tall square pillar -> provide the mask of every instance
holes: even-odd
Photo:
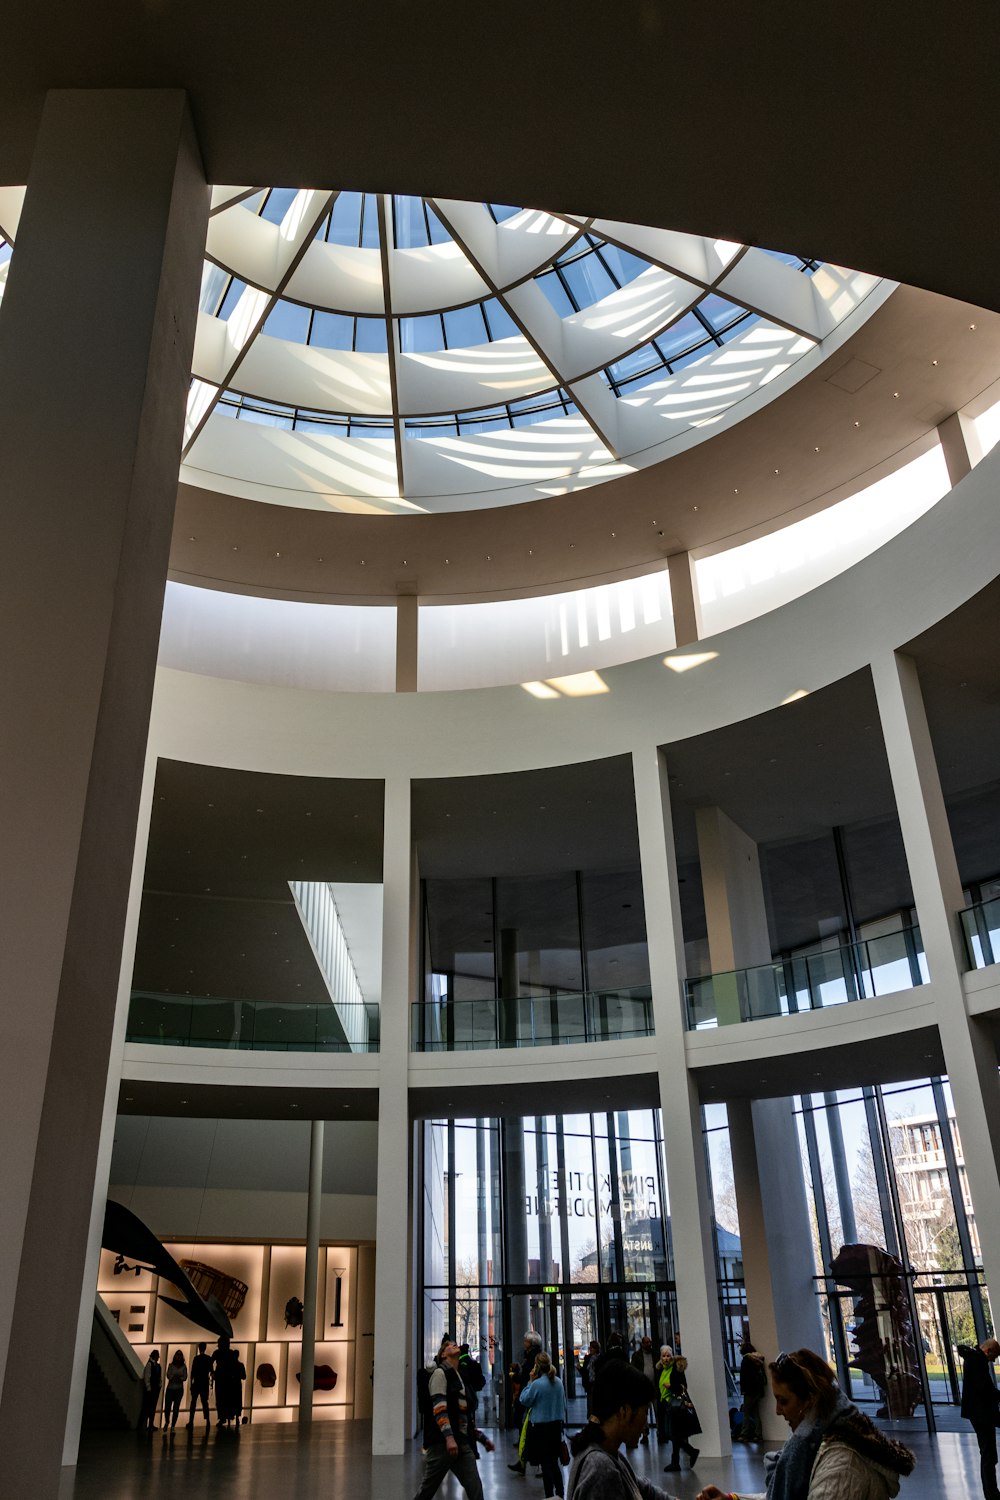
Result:
[[[0,1064],[0,1494],[56,1495],[71,1377],[72,1349],[83,1285],[149,715],[208,212],[208,189],[183,92],[155,91],[55,91],[46,98],[0,317],[0,604],[4,733],[0,742],[0,886],[0,989],[5,1009],[5,1043]]]
[[[408,778],[387,779],[385,789],[381,1020],[376,1231],[373,1422],[372,1449],[376,1456],[403,1453],[416,1371],[410,1369],[413,1318],[410,1204],[410,1127],[408,1105],[410,1006],[415,990],[418,885],[411,831],[411,787]]]
[[[962,977],[966,962],[957,914],[963,904],[962,888],[915,661],[903,653],[888,653],[871,664],[890,771],[942,1045],[962,1140],[965,1163],[995,1320],[1000,1314],[1000,1083],[996,1046],[980,1021],[969,1015]]]
[[[683,944],[667,773],[663,755],[655,745],[633,751],[633,766],[664,1146],[670,1207],[670,1226],[682,1351],[691,1358],[689,1381],[703,1427],[702,1447],[707,1456],[727,1455],[731,1450],[713,1232],[713,1215],[697,1086],[686,1065],[683,990]]]

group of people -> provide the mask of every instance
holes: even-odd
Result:
[[[246,1369],[227,1335],[221,1335],[214,1353],[209,1357],[206,1342],[199,1343],[189,1371],[182,1349],[176,1350],[165,1370],[161,1368],[159,1349],[152,1350],[143,1372],[142,1403],[138,1425],[140,1430],[154,1431],[161,1388],[163,1392],[163,1432],[172,1431],[177,1425],[185,1388],[189,1381],[190,1403],[188,1426],[193,1427],[199,1402],[207,1424],[211,1425],[209,1406],[209,1390],[214,1387],[216,1405],[217,1425],[221,1427],[240,1426],[243,1406],[243,1383],[246,1378]]]
[[[667,1344],[661,1345],[658,1359],[651,1338],[645,1335],[630,1359],[620,1333],[612,1333],[603,1354],[597,1340],[592,1341],[581,1363],[582,1381],[587,1398],[588,1418],[592,1412],[592,1393],[597,1376],[612,1362],[626,1362],[648,1380],[654,1391],[654,1397],[648,1405],[646,1426],[640,1438],[640,1443],[648,1443],[649,1432],[655,1429],[661,1443],[672,1446],[671,1458],[665,1467],[665,1472],[678,1472],[681,1468],[681,1453],[686,1456],[691,1467],[695,1466],[700,1452],[690,1440],[701,1431],[699,1419],[688,1389],[687,1374],[688,1362]]]
[[[908,1448],[881,1432],[841,1390],[831,1367],[810,1349],[781,1354],[767,1366],[776,1410],[787,1422],[791,1434],[779,1452],[765,1454],[766,1500],[892,1500],[915,1463]],[[649,1372],[652,1350],[646,1339],[630,1360],[617,1343],[602,1354],[591,1346],[583,1364],[589,1419],[569,1444],[570,1467],[565,1500],[674,1500],[669,1494],[635,1473],[623,1451],[647,1442],[652,1414],[657,1422],[664,1404],[672,1424],[678,1396],[689,1401],[683,1362],[665,1345]],[[460,1347],[448,1339],[429,1371],[423,1482],[415,1500],[431,1500],[449,1470],[455,1473],[469,1500],[483,1500],[477,1464],[478,1444],[492,1452],[493,1445],[471,1418],[469,1394],[459,1366]],[[518,1391],[530,1435],[534,1413],[537,1439],[518,1459],[536,1457],[542,1466],[546,1496],[564,1494],[559,1454],[566,1417],[566,1392],[535,1334],[525,1338],[526,1356],[532,1355],[530,1377]],[[735,1495],[708,1484],[696,1500],[765,1500],[765,1495]],[[682,1419],[668,1471],[677,1469],[676,1454],[688,1450],[690,1433]]]

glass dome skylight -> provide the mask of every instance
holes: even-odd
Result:
[[[390,513],[495,506],[578,490],[663,459],[756,407],[801,374],[874,308],[876,278],[807,259],[671,231],[489,203],[309,189],[217,187],[213,191],[181,477],[193,485],[296,506]],[[0,232],[16,243],[16,214],[6,207]]]

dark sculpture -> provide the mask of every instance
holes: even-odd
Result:
[[[328,1364],[314,1365],[314,1389],[318,1391],[332,1391],[337,1385],[337,1372]],[[296,1380],[301,1382],[301,1373],[296,1372]]]
[[[909,1308],[904,1289],[904,1269],[900,1261],[885,1249],[865,1244],[844,1245],[829,1265],[832,1276],[855,1295],[854,1307],[856,1355],[850,1365],[869,1375],[881,1392],[883,1403],[877,1414],[883,1418],[911,1417],[923,1398],[918,1359]]]
[[[115,1252],[118,1258],[115,1268],[116,1273],[127,1270],[154,1272],[172,1284],[182,1295],[177,1298],[160,1295],[160,1299],[199,1327],[217,1336],[223,1334],[231,1337],[233,1331],[229,1317],[216,1296],[210,1294],[203,1297],[187,1274],[147,1226],[127,1208],[112,1199],[107,1201],[102,1242],[103,1248]],[[128,1265],[128,1261],[141,1263],[137,1265]]]

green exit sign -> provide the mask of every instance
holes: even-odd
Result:
[[[548,1294],[557,1293],[559,1289],[558,1286],[543,1286],[543,1292]]]

